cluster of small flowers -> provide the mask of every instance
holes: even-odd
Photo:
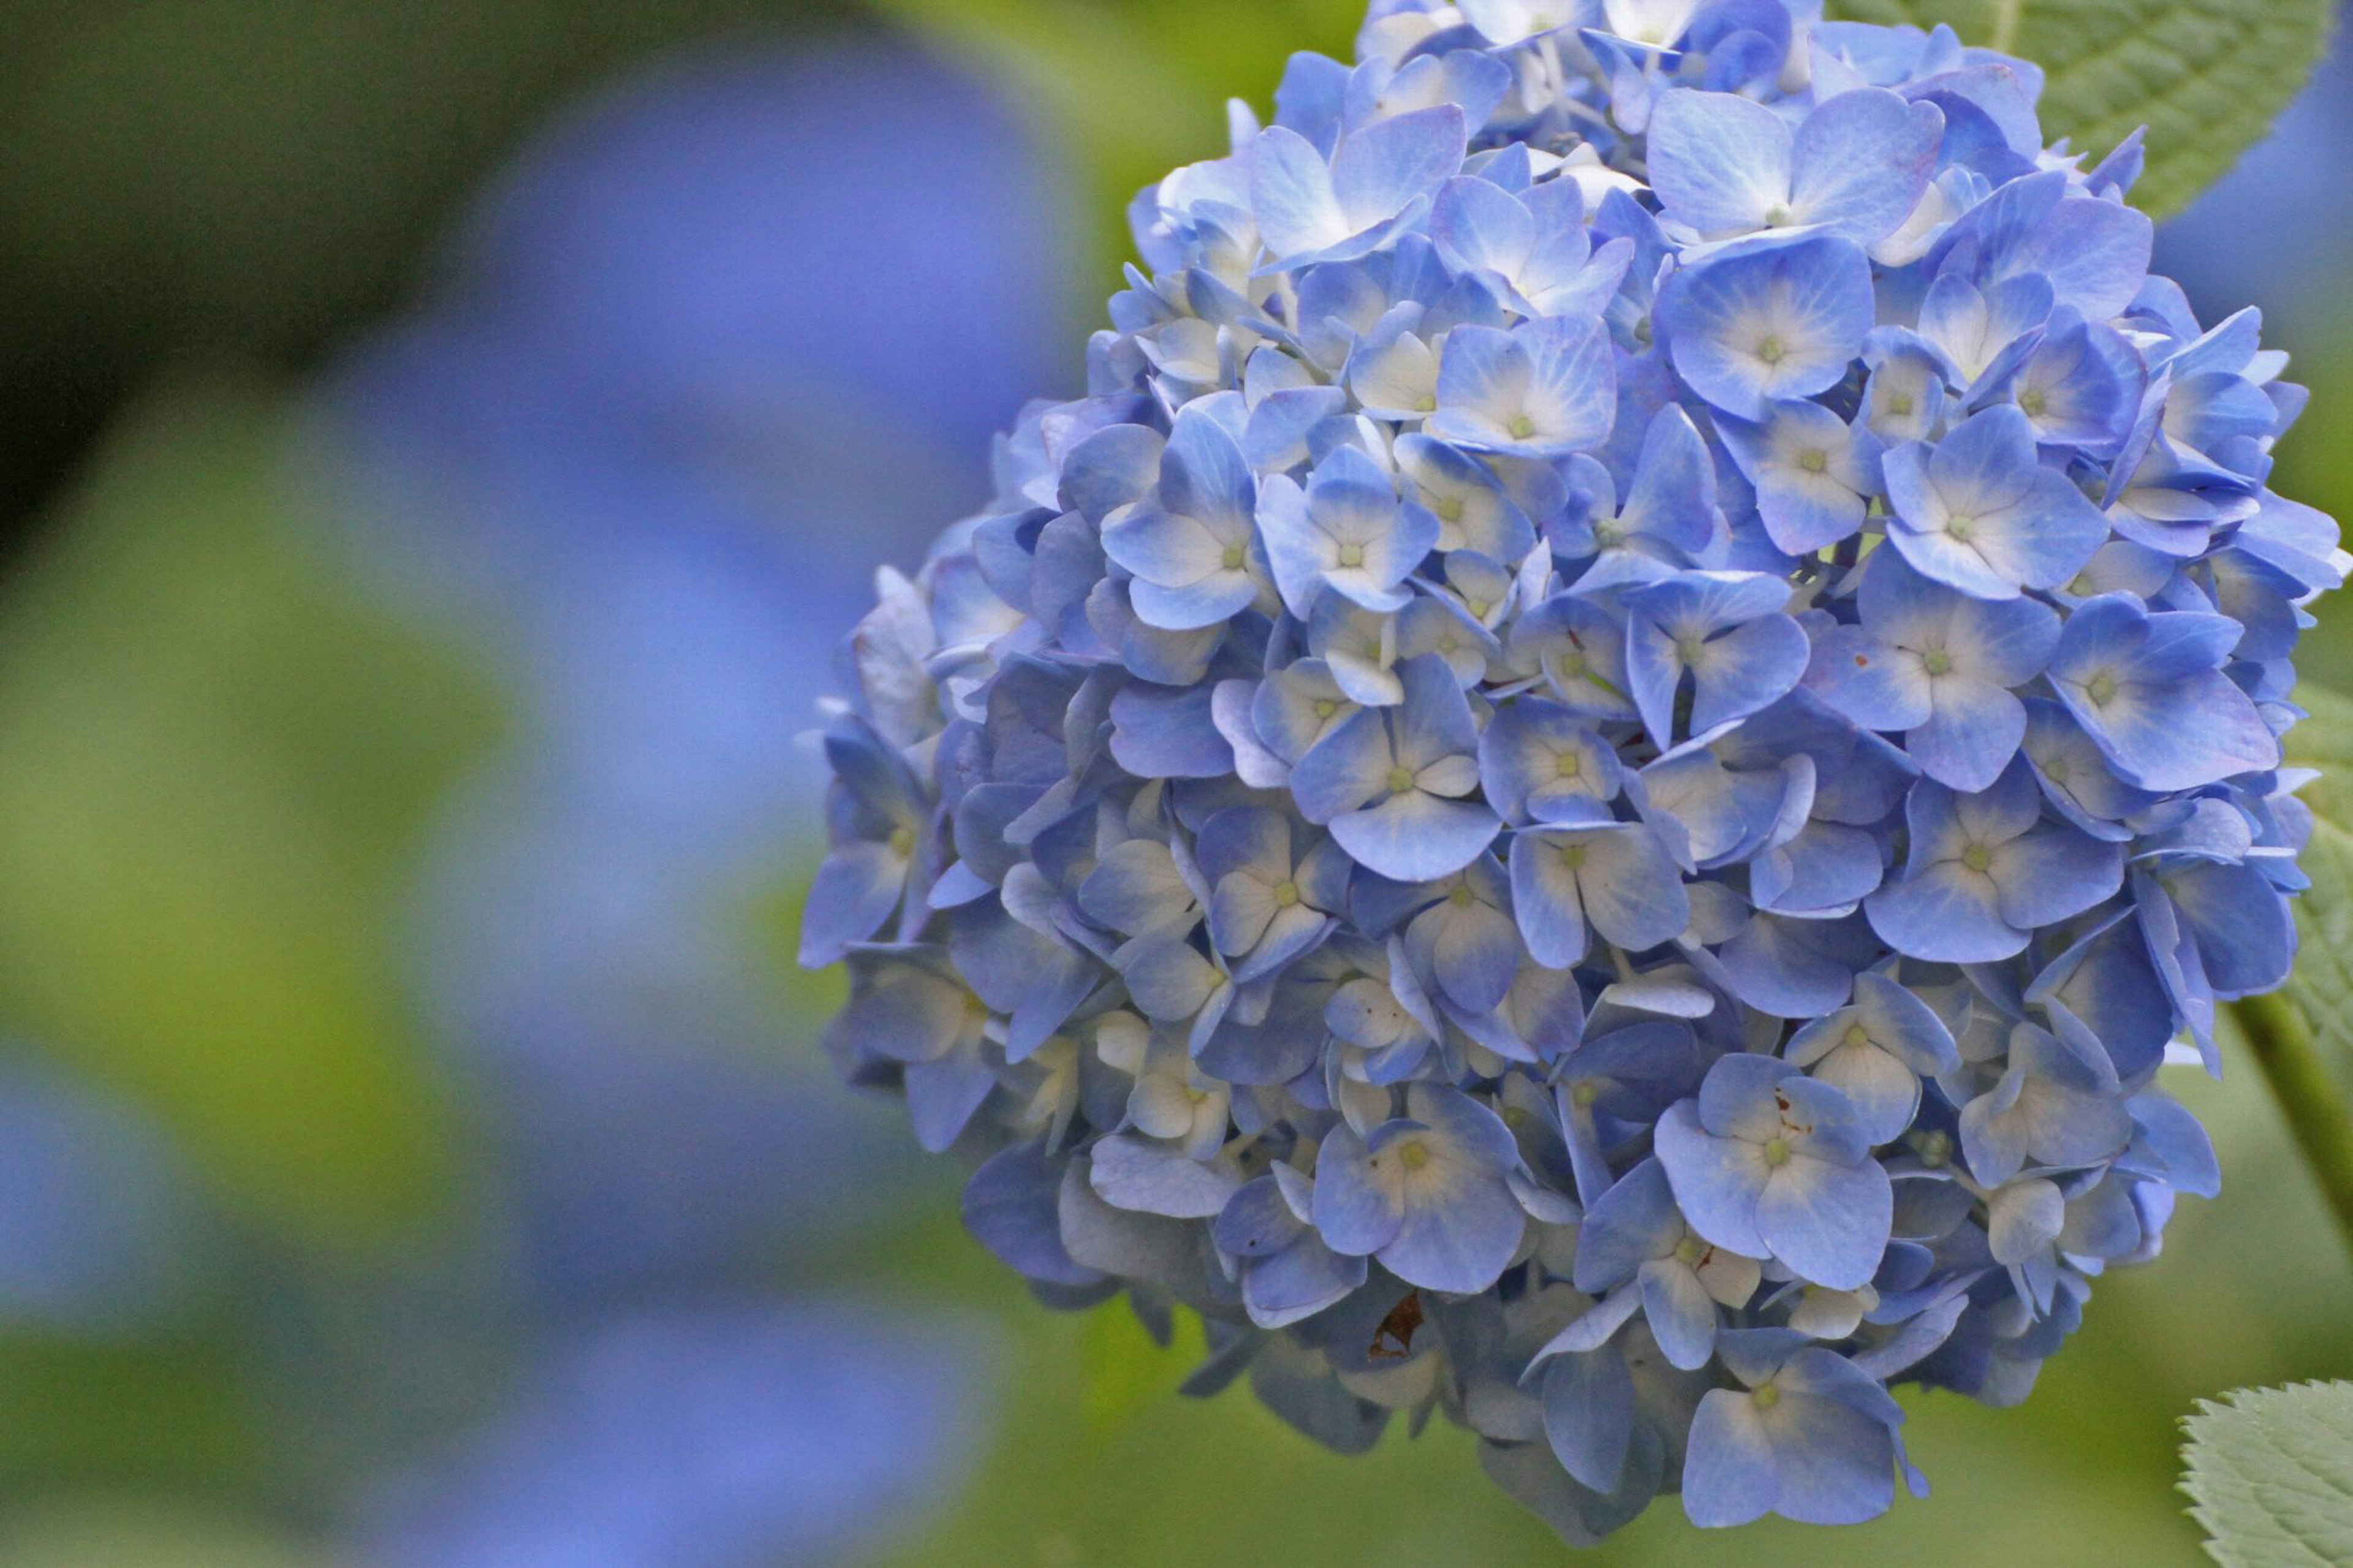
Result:
[[[1354,67],[1295,57],[1265,130],[1238,106],[1232,155],[1176,172],[1134,210],[1144,259],[1090,351],[1087,397],[1030,409],[997,455],[998,500],[947,534],[913,581],[891,573],[844,656],[854,696],[830,723],[835,844],[808,910],[804,961],[851,969],[829,1046],[853,1080],[903,1091],[923,1145],[981,1162],[965,1197],[969,1228],[1051,1303],[1197,1309],[1215,1349],[1197,1391],[1243,1374],[1286,1419],[1342,1450],[1367,1446],[1395,1410],[1473,1427],[1495,1479],[1574,1541],[1596,1538],[1673,1489],[1697,1523],[1871,1518],[1906,1474],[1891,1380],[2014,1404],[2080,1316],[2093,1275],[2155,1254],[2177,1193],[2215,1190],[2211,1147],[2154,1078],[2179,1034],[2211,1058],[2215,1004],[2284,978],[2306,816],[2280,761],[2303,605],[2345,574],[2333,522],[2266,489],[2272,443],[2303,406],[2250,312],[2202,331],[2178,287],[2147,275],[2152,226],[2126,204],[2137,140],[2094,167],[2041,140],[2035,68],[1933,32],[1824,23],[1798,0],[1381,0]]]

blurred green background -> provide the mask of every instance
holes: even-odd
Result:
[[[1472,1443],[1442,1426],[1356,1460],[1326,1456],[1240,1396],[1179,1400],[1187,1349],[1157,1350],[1123,1310],[1050,1316],[955,1226],[956,1173],[906,1158],[892,1124],[834,1089],[813,1047],[834,984],[787,973],[797,889],[822,847],[811,767],[788,745],[873,563],[912,556],[983,485],[986,437],[1027,392],[1068,389],[1124,250],[1121,209],[1145,180],[1221,149],[1227,93],[1264,101],[1292,48],[1346,52],[1357,0],[501,0],[0,1],[0,1565],[162,1565],[1180,1564],[1238,1553],[1295,1564],[1532,1563],[1569,1554],[1480,1475]],[[2353,1271],[2252,1069],[2235,1051],[2227,1079],[2172,1084],[2214,1131],[2228,1178],[2220,1201],[2187,1204],[2157,1265],[2103,1281],[2084,1327],[2020,1412],[1915,1397],[1907,1439],[1936,1495],[1835,1536],[1776,1523],[1707,1538],[1662,1504],[1594,1563],[2189,1563],[2202,1560],[2174,1490],[2178,1417],[2226,1388],[2353,1373]],[[2332,64],[2268,144],[2163,241],[2208,313],[2260,297],[2316,396],[2276,487],[2342,516],[2353,509],[2353,79]],[[816,1393],[802,1361],[847,1311],[909,1325]],[[2306,675],[2353,689],[2353,610],[2325,609]],[[665,1458],[681,1452],[743,1478],[715,1490]]]

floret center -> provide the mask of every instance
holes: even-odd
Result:
[[[1950,655],[1944,649],[1931,649],[1925,652],[1922,657],[1923,668],[1930,677],[1938,677],[1949,674],[1953,667]]]
[[[1971,844],[1965,848],[1961,857],[1962,863],[1972,872],[1984,873],[1989,869],[1992,858],[1990,850],[1983,844]]]
[[[1414,775],[1410,771],[1401,766],[1395,766],[1388,772],[1386,781],[1388,791],[1393,794],[1402,793],[1413,788]]]
[[[1408,1172],[1417,1172],[1425,1168],[1430,1163],[1431,1155],[1426,1145],[1418,1141],[1401,1144],[1398,1152],[1400,1162]]]
[[[1582,775],[1582,757],[1577,752],[1563,752],[1556,758],[1556,774],[1563,779],[1576,779]]]
[[[1766,337],[1760,342],[1756,350],[1756,356],[1768,366],[1778,365],[1788,355],[1787,347],[1778,334]]]
[[[2022,411],[2031,417],[2039,417],[2046,412],[2048,405],[2046,395],[2039,389],[2030,389],[2022,394],[2019,399],[2019,405]]]
[[[1337,563],[1344,568],[1358,568],[1364,564],[1365,553],[1362,546],[1351,543],[1340,546],[1337,552]]]
[[[1947,520],[1946,531],[1952,539],[1967,543],[1972,539],[1976,526],[1974,518],[1964,515],[1955,515]]]
[[[1246,551],[1242,543],[1229,543],[1222,552],[1221,560],[1226,570],[1237,570],[1242,567],[1246,559]]]
[[[1818,475],[1825,473],[1828,467],[1828,453],[1819,449],[1809,449],[1800,456],[1799,465],[1804,472]]]
[[[2115,700],[2119,690],[2119,684],[2113,673],[2103,671],[2087,683],[2087,694],[2095,705],[2105,707]]]
[[[1273,889],[1273,900],[1279,909],[1288,909],[1297,905],[1301,900],[1301,892],[1295,881],[1287,879]]]
[[[1536,434],[1536,424],[1527,414],[1514,416],[1507,427],[1512,437],[1517,440],[1527,440]]]
[[[890,848],[896,857],[904,858],[912,854],[915,842],[914,829],[902,826],[892,830],[889,841]]]
[[[1793,1152],[1787,1139],[1777,1136],[1766,1142],[1762,1152],[1768,1165],[1778,1167],[1787,1163]]]
[[[1753,1390],[1751,1396],[1757,1408],[1763,1410],[1771,1410],[1781,1401],[1782,1394],[1775,1384],[1768,1382]]]

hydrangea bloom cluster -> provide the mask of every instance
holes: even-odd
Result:
[[[1049,1302],[1198,1310],[1215,1350],[1196,1391],[1243,1376],[1287,1420],[1344,1451],[1436,1411],[1475,1430],[1493,1476],[1571,1540],[1593,1540],[1673,1489],[1696,1523],[1872,1518],[1907,1476],[1893,1382],[2014,1404],[2078,1321],[2094,1275],[2155,1255],[2177,1193],[2215,1190],[2211,1146],[2154,1079],[2178,1037],[2211,1057],[2216,1004],[2284,978],[2306,816],[2281,758],[2303,605],[2346,572],[2332,521],[2267,489],[2271,445],[2303,406],[2250,311],[2208,331],[2149,263],[2151,224],[2126,203],[2137,141],[2095,164],[2042,140],[2034,67],[1918,30],[1829,24],[1799,0],[1378,0],[1351,67],[1297,56],[1265,129],[1238,107],[1231,155],[1176,172],[1134,208],[1143,259],[1091,348],[1086,397],[1032,407],[997,453],[996,503],[948,532],[913,579],[890,573],[844,658],[852,695],[830,722],[835,846],[807,913],[805,962],[849,961],[853,993],[829,1043],[852,1080],[902,1090],[922,1144],[972,1159],[968,1226]]]

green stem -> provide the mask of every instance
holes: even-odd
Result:
[[[2277,994],[2251,997],[2232,1005],[2237,1021],[2306,1163],[2336,1216],[2349,1248],[2353,1248],[2353,1112],[2348,1112],[2345,1091],[2325,1062],[2315,1037],[2300,1013]]]

